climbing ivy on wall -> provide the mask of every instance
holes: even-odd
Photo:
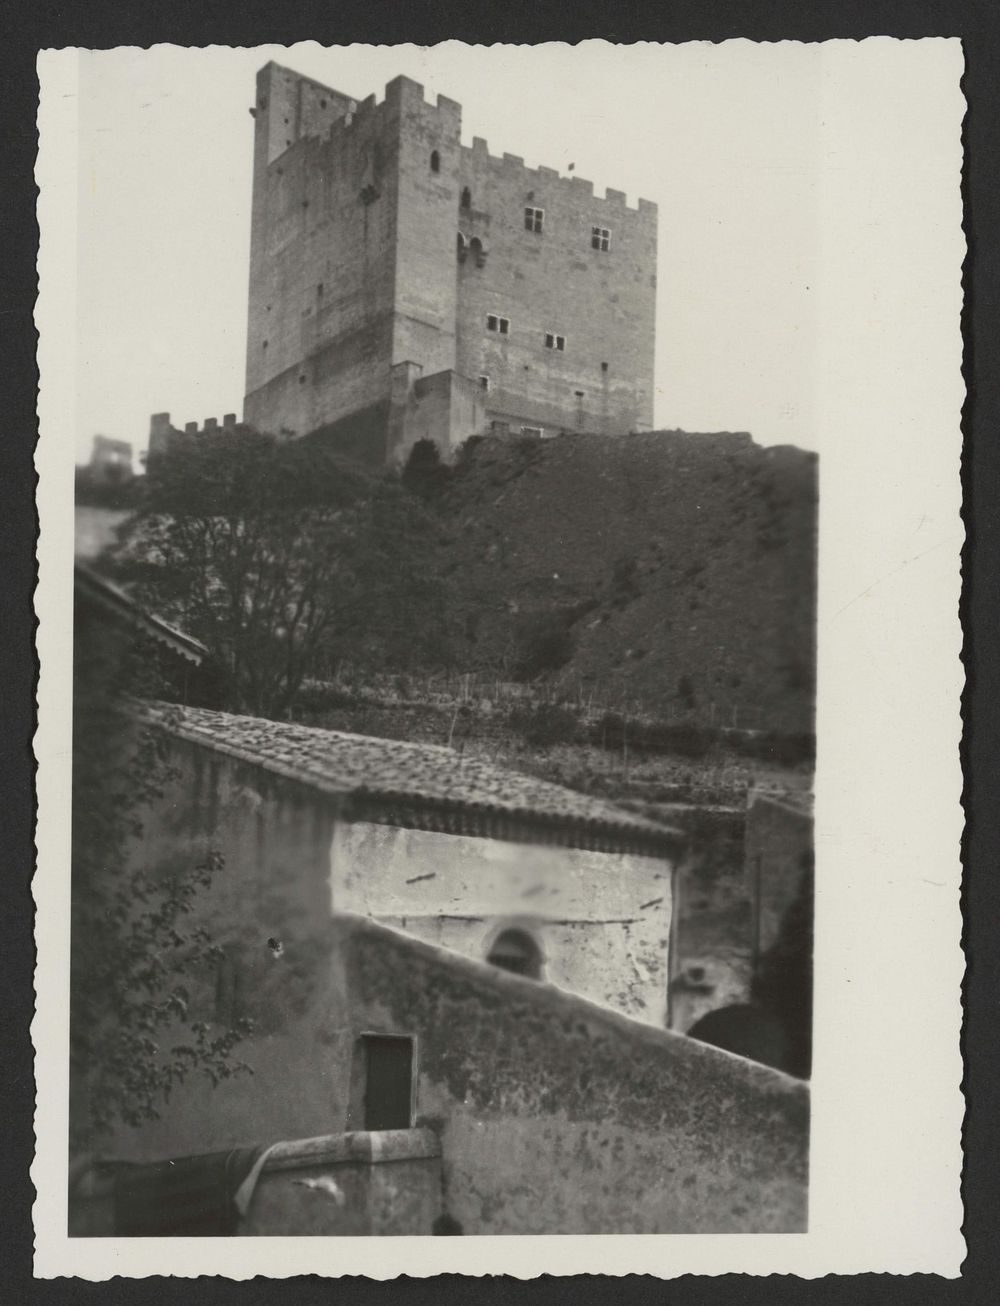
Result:
[[[246,1021],[222,1028],[197,1017],[190,1007],[191,990],[201,974],[214,972],[221,955],[208,932],[194,923],[198,897],[225,868],[216,852],[196,858],[181,851],[167,875],[148,868],[136,854],[141,847],[142,809],[159,795],[172,776],[163,728],[139,725],[129,714],[123,691],[143,688],[148,662],[140,649],[117,650],[80,639],[75,683],[72,860],[72,942],[70,998],[70,1143],[74,1151],[99,1149],[121,1126],[136,1126],[157,1118],[174,1089],[190,1075],[205,1075],[214,1083],[250,1070],[234,1053],[250,1029]]]

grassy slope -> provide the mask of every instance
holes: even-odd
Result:
[[[572,661],[550,676],[566,688],[597,685],[611,697],[642,704],[664,716],[788,730],[812,729],[817,459],[794,448],[759,449],[746,437],[661,432],[627,437],[567,436],[544,442],[483,441],[451,481],[445,503],[450,529],[444,560],[470,640],[468,662],[492,667],[514,641],[517,621],[527,612],[557,609],[567,616],[574,644]]]

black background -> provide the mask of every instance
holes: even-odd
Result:
[[[485,1304],[635,1302],[986,1302],[1000,1299],[1000,1131],[998,1017],[1000,1010],[1000,846],[997,817],[1000,795],[1000,605],[995,601],[1000,573],[1000,325],[996,318],[1000,295],[1000,42],[997,1],[919,0],[850,2],[701,0],[632,4],[576,0],[544,6],[519,0],[427,4],[419,0],[329,0],[325,3],[194,3],[184,0],[154,6],[98,0],[87,4],[0,2],[0,385],[0,576],[2,580],[0,688],[0,776],[4,801],[0,897],[3,913],[0,1053],[3,1225],[0,1235],[0,1295],[8,1302],[291,1303],[332,1300],[364,1306],[472,1301]],[[621,42],[745,39],[808,41],[886,34],[898,37],[961,36],[965,54],[965,226],[969,247],[964,273],[965,452],[963,470],[967,534],[962,609],[968,682],[964,701],[966,801],[965,875],[966,1021],[965,1234],[970,1251],[960,1281],[923,1275],[835,1277],[809,1281],[788,1276],[655,1279],[647,1278],[439,1279],[379,1283],[363,1279],[221,1280],[33,1281],[30,1166],[33,1152],[33,1065],[28,1025],[32,1009],[32,869],[34,681],[32,593],[35,581],[34,445],[37,378],[33,309],[36,292],[35,154],[36,56],[40,48],[281,43],[310,39],[326,44],[463,41],[479,43],[603,39]]]

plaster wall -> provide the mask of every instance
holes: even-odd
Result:
[[[441,1208],[440,1143],[431,1131],[412,1130],[349,1133],[325,1138],[298,1140],[277,1148],[267,1160],[240,1230],[243,1236],[429,1235]]]
[[[213,1084],[203,1075],[189,1076],[162,1107],[160,1118],[137,1129],[120,1128],[107,1153],[118,1159],[149,1160],[330,1133],[344,1128],[349,1097],[350,1043],[336,968],[331,965],[329,859],[337,806],[312,790],[215,751],[174,738],[166,760],[175,776],[142,817],[143,830],[132,851],[134,865],[164,879],[203,861],[212,850],[223,856],[207,890],[198,896],[196,920],[223,952],[218,964],[186,972],[190,1019],[207,1021],[215,1038],[242,1017],[254,1021],[254,1035],[239,1045],[233,1058],[245,1061],[253,1071]],[[159,1041],[169,1048],[172,1036],[167,1030]],[[278,956],[268,940],[281,944]]]
[[[674,1033],[649,1028],[571,995],[426,946],[367,922],[340,922],[338,955],[345,967],[353,1021],[418,1036],[417,1124],[437,1130],[442,1140],[444,1210],[462,1224],[465,1234],[705,1233],[802,1232],[807,1227],[808,1087],[777,1072]]]
[[[520,925],[532,934],[544,954],[544,980],[640,1020],[661,1026],[666,1022],[673,870],[668,862],[648,857],[514,843],[358,822],[337,824],[333,837],[332,876],[334,910],[358,913],[474,959],[485,959],[496,935],[507,925]]]

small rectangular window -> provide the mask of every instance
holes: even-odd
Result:
[[[364,1115],[364,1130],[409,1129],[412,1125],[414,1069],[414,1052],[413,1039],[409,1037],[382,1035],[363,1035],[365,1066]]]
[[[545,333],[545,347],[551,349],[561,351],[565,351],[565,337],[554,333]]]
[[[544,210],[539,208],[531,207],[526,207],[524,213],[525,229],[532,232],[539,233],[543,232],[544,216]]]
[[[491,386],[491,378],[487,375],[479,375],[478,380],[480,389],[485,393],[489,393]]]
[[[505,317],[491,314],[487,316],[487,330],[498,333],[502,335],[509,335],[510,320]]]
[[[607,251],[610,249],[610,245],[611,233],[610,229],[599,226],[592,226],[592,235],[591,240],[592,248],[596,250]]]

